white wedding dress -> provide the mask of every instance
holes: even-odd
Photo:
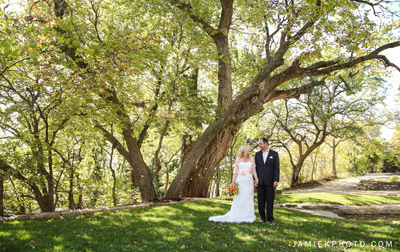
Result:
[[[252,162],[240,162],[238,165],[238,175],[237,179],[239,192],[234,196],[230,211],[224,215],[218,216],[209,217],[209,221],[222,222],[234,222],[238,223],[243,222],[255,222],[256,218],[254,211],[254,186],[253,177],[251,173]]]

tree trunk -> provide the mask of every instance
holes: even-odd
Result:
[[[48,192],[45,198],[48,212],[54,212],[56,207],[55,202],[54,195],[55,197],[55,192],[54,188],[55,188],[54,184],[53,167],[53,158],[51,149],[49,149],[48,152],[48,162],[49,172],[47,177],[48,185]]]
[[[166,165],[166,180],[164,188],[164,195],[166,195],[168,190],[169,178],[169,165]]]
[[[193,145],[180,166],[174,180],[173,180],[166,196],[167,199],[176,199],[185,196],[190,196],[205,197],[211,178],[213,169],[227,153],[234,137],[239,130],[243,122],[252,116],[262,111],[263,107],[257,103],[257,97],[253,95],[253,89],[248,89],[246,92],[236,97],[237,101],[229,107],[224,116],[208,126],[197,141]]]
[[[306,159],[311,152],[308,151],[311,149],[308,149],[306,153],[300,156],[297,162],[293,167],[292,165],[292,171],[293,169],[292,175],[291,186],[293,186],[297,184],[299,180],[300,176],[301,170]]]
[[[314,163],[312,169],[311,174],[311,178],[310,178],[312,182],[314,180],[313,176],[314,177],[315,166]]]
[[[112,146],[110,157],[109,167],[112,174],[113,180],[112,196],[113,200],[113,205],[117,207],[118,201],[116,197],[116,184],[117,182],[116,175],[115,171],[112,166],[114,150],[115,148],[116,147]]]
[[[68,196],[69,204],[68,208],[71,209],[76,209],[76,204],[74,200],[73,188],[74,188],[73,182],[74,178],[74,168],[72,165],[70,168],[69,185],[69,189]]]
[[[80,183],[80,178],[78,173],[76,176],[77,185],[79,193],[78,200],[78,202],[76,206],[76,209],[82,209],[83,207],[83,194],[82,190],[83,191],[82,187]]]
[[[316,167],[317,154],[312,155],[315,157],[310,159],[313,161],[312,162],[312,166],[311,177],[311,181],[315,180],[314,179],[314,174]]]
[[[0,169],[5,172],[9,172],[13,176],[27,184],[32,190],[34,194],[36,200],[42,212],[54,212],[55,208],[54,193],[53,163],[52,153],[51,148],[47,153],[47,164],[49,168],[49,172],[45,169],[44,146],[40,140],[38,131],[39,125],[37,124],[34,128],[35,132],[34,133],[35,142],[33,142],[37,145],[32,147],[32,152],[35,156],[38,173],[39,180],[32,181],[24,176],[19,171],[12,167],[4,161],[0,159]]]
[[[216,185],[215,184],[216,191],[215,196],[218,197],[220,196],[219,185],[220,187],[220,165],[218,164],[216,168],[217,172],[217,176]]]
[[[332,149],[332,176],[333,178],[337,178],[336,163],[336,148],[337,146],[335,142],[335,138],[333,138]]]
[[[135,199],[135,191],[134,191],[137,186],[137,185],[134,178],[134,174],[133,167],[131,167],[130,171],[130,175],[131,187],[132,193],[131,198],[132,196],[132,200]]]
[[[193,137],[193,136],[188,134],[184,134],[182,138],[182,149],[180,159],[180,164],[183,164],[186,159],[186,158],[188,154],[192,148],[194,144]]]
[[[0,174],[0,216],[3,216],[4,214],[4,205],[3,201],[4,197],[4,178],[2,174]]]
[[[28,184],[32,190],[35,196],[35,199],[39,205],[40,208],[42,212],[49,212],[54,211],[53,207],[46,204],[47,202],[44,196],[42,196],[47,193],[47,189],[45,185],[41,185],[43,188],[43,195],[42,193],[38,185],[31,181],[27,178],[25,177],[18,171],[12,167],[4,161],[0,159],[0,169],[7,173],[8,171],[13,176],[14,176],[18,179]],[[41,168],[39,165],[39,169]],[[42,172],[44,171],[39,171]]]
[[[188,180],[186,180],[182,193],[178,198],[182,197],[207,197],[207,194],[214,169],[227,154],[230,148],[230,146],[241,125],[241,123],[235,125],[229,129],[223,131],[215,138],[211,142],[205,149],[206,150],[200,157],[197,162],[196,167],[192,172]]]
[[[51,164],[52,166],[51,159],[51,151],[48,152],[48,159],[49,171],[46,170],[45,165],[45,159],[44,150],[42,142],[39,137],[39,125],[36,120],[36,124],[34,126],[34,134],[35,142],[36,146],[32,147],[32,151],[35,156],[36,162],[40,176],[42,176],[47,180],[47,186],[44,181],[40,184],[42,191],[38,188],[33,188],[35,195],[35,197],[40,207],[42,212],[53,212],[55,207],[54,204],[54,187],[52,169]]]
[[[190,150],[190,155],[181,162],[177,175],[171,184],[166,197],[170,199],[179,198],[183,196],[196,197],[207,197],[207,194],[214,168],[227,153],[233,138],[237,131],[234,133],[229,132],[229,125],[226,120],[218,120],[219,117],[225,113],[227,108],[232,104],[232,70],[228,36],[232,21],[233,11],[233,0],[220,1],[222,9],[218,29],[208,26],[203,26],[202,29],[213,39],[218,51],[218,96],[217,121],[211,125],[206,130],[207,134],[202,134],[202,136]],[[187,11],[187,6],[174,2],[181,10]],[[243,120],[235,120],[233,127],[240,126]]]
[[[125,122],[125,128],[122,130],[122,134],[127,147],[127,150],[114,136],[114,135],[100,125],[96,125],[97,128],[101,129],[105,137],[115,146],[118,151],[128,162],[131,168],[131,175],[132,187],[138,186],[139,190],[141,194],[142,201],[149,202],[157,199],[157,197],[153,182],[152,175],[150,170],[145,163],[137,139],[133,135],[133,131],[132,126],[129,122]],[[123,114],[119,115],[126,120],[130,120],[128,116]]]
[[[128,147],[129,153],[131,157],[131,166],[134,167],[133,172],[134,179],[136,183],[137,183],[139,187],[139,191],[141,192],[142,201],[149,202],[158,199],[154,186],[151,172],[144,162],[142,154],[137,143],[136,139],[131,136],[127,136],[124,131],[124,136]]]
[[[117,206],[118,202],[118,200],[116,196],[116,182],[117,184],[116,174],[114,169],[111,170],[113,179],[113,185],[112,192],[113,202],[114,206]]]
[[[314,142],[311,146],[307,146],[307,148],[305,152],[303,152],[303,145],[301,141],[297,141],[298,149],[299,153],[299,157],[296,163],[292,162],[292,171],[293,169],[292,175],[291,186],[293,186],[297,184],[299,180],[300,173],[306,159],[310,156],[313,151],[317,148],[325,141],[326,137],[326,132],[324,132],[321,137],[318,141],[316,139]],[[285,149],[289,152],[288,148]],[[290,153],[289,156],[293,156]]]
[[[211,181],[208,189],[207,198],[213,198],[214,187],[213,186],[213,181]]]
[[[291,186],[293,186],[297,184],[299,180],[301,168],[302,167],[297,165],[293,167],[292,178],[291,182]]]

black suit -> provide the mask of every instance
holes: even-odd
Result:
[[[278,153],[270,149],[265,164],[263,158],[263,152],[261,151],[257,152],[255,156],[256,172],[259,180],[257,190],[258,206],[260,217],[263,222],[268,221],[274,221],[273,212],[273,206],[275,195],[275,188],[273,187],[274,181],[279,182],[280,171],[279,164],[279,158]],[[267,209],[267,214],[265,214],[265,206]]]

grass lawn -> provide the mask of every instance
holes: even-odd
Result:
[[[390,182],[399,181],[398,177],[396,180],[392,181],[392,178],[375,178],[372,180],[377,181]]]
[[[323,203],[330,204],[353,205],[369,205],[392,204],[400,204],[400,196],[370,195],[353,194],[321,193],[297,193],[295,194],[284,194],[276,195],[276,203]]]
[[[60,250],[69,251],[154,251],[158,250],[171,251],[272,251],[322,251],[317,245],[320,240],[323,251],[371,251],[379,249],[379,245],[389,244],[387,251],[400,251],[400,226],[392,223],[379,221],[363,222],[349,220],[340,220],[321,217],[283,208],[275,208],[275,224],[264,224],[258,220],[253,224],[233,224],[208,222],[208,217],[214,215],[220,215],[229,211],[231,202],[224,200],[203,201],[183,203],[167,206],[98,213],[73,217],[66,217],[44,220],[35,220],[0,223],[0,251],[56,251]],[[357,245],[353,242],[353,247],[325,245],[327,241],[358,241]],[[290,199],[291,195],[282,195],[279,200]],[[337,201],[350,199],[335,197]],[[307,242],[311,242],[312,247],[305,247]],[[359,241],[363,241],[365,245],[359,247]],[[377,200],[372,198],[366,202],[374,202]],[[363,199],[353,198],[358,202]],[[319,194],[316,199],[324,196]]]

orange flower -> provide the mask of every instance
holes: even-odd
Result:
[[[230,184],[227,189],[228,194],[232,196],[233,195],[237,194],[238,192],[238,184],[237,182],[233,184]]]

